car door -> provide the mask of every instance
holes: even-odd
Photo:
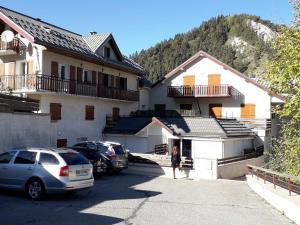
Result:
[[[12,161],[17,151],[9,151],[11,152],[7,152],[0,154],[0,186],[6,187],[10,187],[12,185],[11,180],[13,177],[11,173]]]
[[[12,180],[13,184],[14,185],[21,188],[25,186],[26,181],[33,175],[36,164],[36,158],[37,152],[33,151],[25,151],[20,150],[17,154],[11,168],[11,174],[13,178]]]

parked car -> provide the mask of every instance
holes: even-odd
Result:
[[[43,197],[44,194],[49,193],[58,193],[89,188],[93,186],[94,180],[92,170],[92,166],[86,158],[79,153],[71,149],[41,148],[26,148],[28,149],[13,150],[0,154],[0,187],[14,189],[25,190],[26,194],[32,199],[37,200]]]
[[[74,147],[68,147],[80,153],[88,159],[93,166],[93,172],[95,175],[99,175],[107,172],[107,167],[106,157],[105,157],[98,151],[94,149],[91,149],[87,147],[72,146]]]
[[[96,150],[100,152],[105,159],[105,161],[107,165],[107,170],[110,172],[115,172],[117,173],[124,169],[128,168],[128,155],[124,148],[124,146],[119,143],[115,142],[110,142],[90,141],[86,141],[75,144],[74,147],[82,147],[87,148],[91,150]]]

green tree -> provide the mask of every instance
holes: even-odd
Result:
[[[293,2],[295,13],[295,19],[293,27],[285,27],[281,29],[273,45],[274,51],[273,57],[268,67],[268,72],[264,78],[270,82],[271,88],[274,92],[287,94],[286,101],[283,107],[277,108],[276,111],[284,122],[284,126],[282,130],[282,136],[274,142],[272,151],[271,151],[269,156],[270,164],[276,169],[280,169],[293,175],[300,176],[300,29],[299,13],[300,7],[299,0]]]

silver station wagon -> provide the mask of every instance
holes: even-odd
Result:
[[[41,198],[46,193],[59,193],[74,190],[89,188],[93,186],[94,180],[92,170],[92,166],[86,158],[76,151],[68,149],[44,148],[26,148],[28,149],[13,150],[0,154],[0,187],[14,189],[25,190],[28,196],[32,199],[36,200]]]

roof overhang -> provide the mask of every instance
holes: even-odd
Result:
[[[138,135],[142,133],[143,131],[144,130],[155,124],[161,127],[161,128],[165,128],[170,134],[175,135],[176,135],[171,129],[161,122],[158,118],[154,117],[153,117],[151,122],[140,130],[141,131],[139,131],[134,135]]]
[[[32,43],[34,42],[34,37],[27,32],[18,25],[15,23],[5,15],[1,12],[0,13],[0,19],[14,30],[25,38]]]

